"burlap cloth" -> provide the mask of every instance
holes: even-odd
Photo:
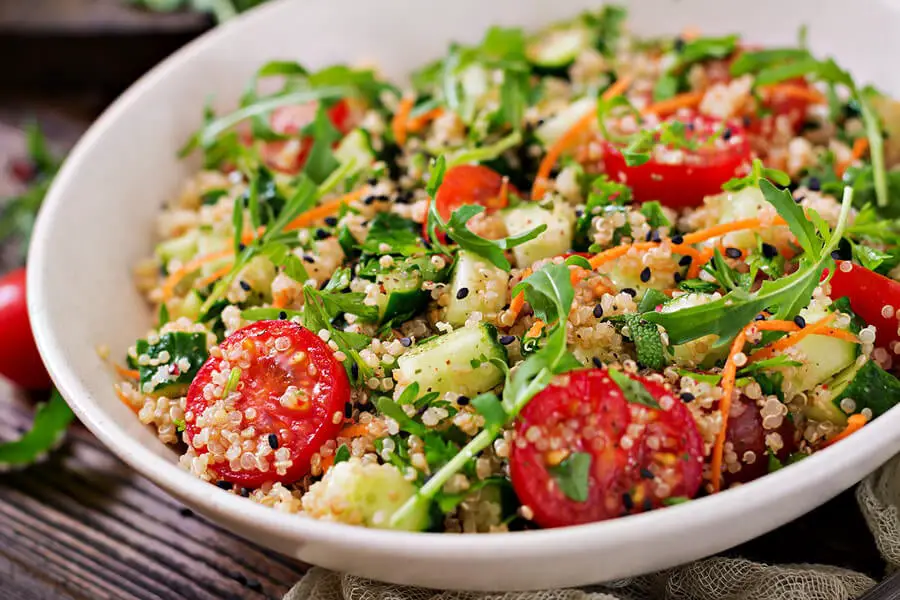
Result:
[[[847,600],[858,597],[875,584],[871,577],[850,570],[827,565],[787,564],[769,565],[738,558],[713,557],[648,575],[585,588],[509,593],[479,593],[433,590],[387,584],[314,568],[286,595],[284,600],[662,600]],[[862,481],[855,490],[858,504],[890,573],[900,567],[900,455]]]

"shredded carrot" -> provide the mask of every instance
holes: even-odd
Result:
[[[698,277],[703,266],[707,264],[711,260],[714,255],[714,251],[710,248],[705,248],[699,252],[697,258],[693,260],[688,270],[687,276],[690,280]]]
[[[842,162],[836,166],[836,173],[839,178],[842,177],[846,170],[855,162],[861,159],[868,149],[869,145],[868,139],[864,137],[860,137],[855,140],[852,148],[851,157],[846,161]]]
[[[444,109],[441,107],[437,107],[426,112],[416,117],[410,118],[406,128],[408,132],[413,132],[413,133],[421,131],[431,121],[439,117],[444,113]]]
[[[648,115],[653,114],[662,117],[669,115],[683,108],[695,108],[700,104],[704,96],[704,92],[687,92],[675,96],[671,98],[650,104],[641,111],[643,115]]]
[[[757,330],[763,331],[794,332],[800,330],[799,326],[793,321],[775,320],[764,320],[756,322],[756,326]]]
[[[857,335],[847,330],[831,327],[827,327],[816,334],[831,337],[852,343],[859,343],[859,339]]]
[[[570,269],[570,283],[574,286],[584,278],[586,274],[584,269],[577,267]]]
[[[794,345],[806,337],[815,334],[822,335],[836,317],[836,314],[831,314],[817,322],[795,331],[784,337],[753,353],[749,358],[749,362],[754,362],[765,359],[770,358],[780,352]]]
[[[595,110],[590,110],[570,127],[561,137],[549,147],[539,166],[532,191],[531,197],[535,200],[540,200],[546,192],[550,174],[563,152],[573,145],[576,140],[596,121],[596,114]],[[632,83],[632,78],[624,76],[607,88],[601,96],[603,100],[608,100],[624,93]]]
[[[603,251],[590,258],[589,262],[592,268],[595,269],[610,261],[621,257],[628,253],[631,249],[642,250],[646,250],[657,246],[657,242],[640,242],[638,243],[616,246]]]
[[[226,249],[198,257],[188,262],[178,269],[169,274],[162,284],[161,288],[163,300],[167,300],[172,297],[175,288],[181,280],[191,273],[199,269],[206,264],[233,255],[233,249]]]
[[[526,338],[527,337],[535,338],[539,336],[545,325],[543,321],[539,319],[536,319],[531,327],[526,334]]]
[[[826,447],[846,438],[863,428],[868,422],[867,418],[861,414],[854,414],[849,417],[846,427],[839,433],[824,443],[822,447]]]
[[[514,296],[510,304],[509,309],[510,312],[513,316],[513,321],[517,318],[521,311],[524,305],[525,300],[524,296],[524,292],[520,292],[515,296]]]
[[[334,454],[327,456],[321,458],[320,465],[323,473],[327,472],[331,468],[333,467],[335,459]]]
[[[226,276],[231,270],[234,264],[228,264],[208,275],[197,280],[195,284],[195,287],[201,288],[216,282],[221,278]]]
[[[139,371],[137,370],[131,369],[113,362],[113,366],[115,370],[120,377],[136,380],[139,379]]]
[[[360,198],[364,192],[363,188],[359,188],[342,196],[324,203],[300,215],[296,218],[283,229],[289,231],[310,226],[319,221],[338,212],[343,204],[347,204]]]
[[[730,348],[729,354],[722,372],[721,385],[723,392],[718,409],[721,416],[721,424],[714,443],[711,459],[711,479],[712,489],[714,493],[719,491],[721,486],[721,479],[722,463],[728,422],[734,389],[737,369],[735,358],[743,349],[748,331],[756,325],[752,323],[745,327],[735,338]]]
[[[285,307],[287,303],[286,297],[286,293],[280,292],[282,293],[275,293],[273,296],[272,307],[280,309]]]
[[[781,83],[764,86],[760,89],[769,97],[776,96],[807,101],[814,104],[821,104],[826,101],[823,95],[817,89],[804,85],[800,85],[793,83]]]
[[[406,143],[409,124],[408,122],[410,114],[414,105],[414,98],[409,96],[402,98],[394,115],[391,122],[391,127],[393,135],[397,144],[402,147]]]
[[[130,400],[122,391],[117,384],[115,387],[116,394],[120,401],[136,414],[140,411],[132,404]]]
[[[610,293],[611,289],[606,285],[601,282],[594,285],[593,291],[594,295],[598,298],[602,297],[605,293]]]
[[[339,433],[337,437],[342,438],[356,438],[365,436],[369,434],[369,428],[368,424],[354,423],[344,427]]]
[[[772,222],[764,225],[761,220],[757,218],[745,219],[722,224],[688,234],[684,236],[683,244],[694,244],[737,231],[772,226],[786,225],[786,222],[780,217],[776,217]]]

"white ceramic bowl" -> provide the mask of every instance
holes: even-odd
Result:
[[[149,325],[152,315],[131,282],[131,266],[152,249],[155,214],[197,165],[178,161],[175,152],[200,123],[203,104],[213,94],[220,109],[233,106],[252,71],[271,58],[293,58],[315,68],[339,61],[376,60],[390,76],[399,78],[410,69],[442,53],[450,40],[475,42],[490,24],[535,26],[573,14],[592,2],[576,0],[457,0],[439,3],[416,0],[300,0],[270,4],[218,29],[180,51],[143,78],[103,115],[72,152],[48,196],[32,242],[28,277],[30,313],[38,344],[56,384],[85,424],[125,462],[195,510],[244,537],[316,565],[392,582],[443,588],[513,590],[586,584],[660,569],[718,552],[779,526],[848,488],[900,449],[900,410],[894,409],[851,438],[796,465],[739,488],[671,508],[576,528],[476,536],[401,533],[361,529],[285,515],[224,492],[179,469],[175,454],[158,441],[113,394],[111,370],[98,358],[94,347],[104,342],[120,355]],[[833,53],[864,79],[900,94],[900,76],[893,57],[900,55],[899,16],[887,2],[843,2],[839,0],[758,0],[752,4],[722,0],[642,0],[631,7],[635,30],[649,34],[674,33],[691,24],[708,33],[739,32],[760,43],[794,42],[799,24],[808,23],[810,45],[818,52]]]

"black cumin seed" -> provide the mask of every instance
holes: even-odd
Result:
[[[267,440],[270,448],[274,450],[278,449],[279,445],[278,436],[274,433],[269,433]]]
[[[676,285],[680,283],[684,280],[684,276],[680,273],[676,272],[674,275],[674,281]]]
[[[278,317],[279,319],[283,320],[287,319],[287,315],[286,311],[280,311]]]
[[[725,253],[727,257],[735,259],[740,258],[742,254],[741,250],[737,248],[729,247],[725,249]]]
[[[321,228],[320,228],[316,230],[315,234],[317,239],[321,240],[325,239],[330,236],[329,232]]]
[[[249,497],[251,493],[250,489],[245,487],[241,489],[240,495],[245,498]]]
[[[217,481],[216,485],[220,488],[224,490],[231,490],[233,486],[231,482],[223,480],[219,480],[221,481]]]
[[[401,344],[401,345],[405,347],[409,347],[411,346],[412,342],[411,338],[407,337],[403,337],[399,340]]]
[[[733,132],[730,127],[726,127],[723,132],[722,136],[724,141],[728,141],[733,136]]]
[[[652,232],[651,241],[658,243],[661,242],[661,238],[660,234],[658,230],[653,230]]]
[[[649,267],[646,267],[641,271],[640,276],[641,281],[645,283],[649,281],[651,277],[651,271]]]
[[[679,234],[675,234],[677,235],[672,236],[671,241],[674,244],[679,245],[677,244],[682,244],[684,240],[683,236]]]
[[[624,507],[626,511],[631,511],[634,507],[634,503],[632,498],[629,493],[622,493],[622,500]]]
[[[603,364],[601,360],[597,357],[592,357],[592,362],[596,368],[603,368]]]
[[[348,402],[345,403],[344,412],[345,418],[349,419],[352,417],[353,411],[353,407],[352,403]]]
[[[239,283],[240,287],[245,291],[249,291],[252,289],[250,285],[250,284],[245,281],[241,280]]]
[[[463,287],[459,289],[456,295],[456,298],[461,300],[467,297],[469,292],[468,288]]]
[[[372,177],[368,179],[367,180],[367,184],[371,186],[375,186],[378,182],[378,180],[376,178]]]
[[[681,400],[685,402],[689,402],[695,399],[695,397],[692,393],[688,392],[684,392],[680,394],[680,396]]]
[[[633,298],[637,296],[637,292],[635,289],[626,287],[628,288],[622,288],[621,292],[625,293],[633,297]]]
[[[777,248],[772,245],[767,243],[763,243],[761,248],[763,253],[764,257],[769,258],[775,258],[778,254]]]
[[[469,404],[470,403],[470,399],[466,396],[459,396],[457,399],[457,404],[460,406],[464,406]]]
[[[645,236],[645,241],[649,242],[652,238],[654,233],[654,231],[652,228],[650,231],[649,229]]]
[[[653,479],[654,475],[650,470],[646,468],[641,468],[640,473],[641,477],[647,479]]]
[[[686,266],[690,265],[692,261],[692,257],[688,255],[684,255],[679,261],[679,265],[682,266]]]
[[[579,217],[583,216],[584,212],[582,209],[576,209],[575,212],[576,217]]]
[[[370,205],[374,203],[376,198],[375,196],[368,196],[363,199],[363,203],[366,205]]]
[[[304,255],[303,258],[304,261],[308,263],[313,263],[316,261],[315,260],[312,256],[308,255]]]
[[[806,326],[806,322],[804,318],[802,316],[798,315],[797,315],[793,320],[796,325],[800,328],[804,328]]]
[[[594,317],[598,318],[598,319],[602,317],[604,313],[602,306],[598,303],[593,309],[593,313]]]
[[[242,243],[240,243],[239,246],[239,250],[242,251],[245,249],[246,249],[246,245]]]
[[[808,181],[807,187],[812,191],[819,191],[821,188],[821,181],[816,177],[811,177]]]
[[[333,227],[337,225],[338,221],[337,217],[331,216],[329,216],[324,219],[325,224]]]
[[[504,335],[499,338],[499,342],[503,345],[508,345],[510,344],[516,339],[515,336],[509,335]]]

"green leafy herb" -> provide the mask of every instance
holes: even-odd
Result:
[[[379,212],[371,221],[367,236],[362,246],[362,250],[367,253],[379,256],[386,254],[408,256],[425,253],[425,249],[421,242],[421,226],[410,220],[391,212]],[[390,248],[386,251],[381,248],[382,243]]]
[[[575,225],[575,240],[577,245],[582,248],[590,246],[590,232],[593,219],[597,216],[604,213],[611,207],[616,209],[632,203],[632,189],[626,185],[611,180],[604,174],[593,180],[583,213],[577,217]],[[622,232],[622,235],[630,235],[630,226],[627,232]],[[613,244],[619,241],[614,239]]]
[[[171,332],[159,336],[158,341],[152,343],[144,339],[137,341],[136,350],[139,357],[145,355],[150,359],[146,363],[138,362],[140,389],[143,393],[162,393],[173,394],[183,390],[192,382],[194,377],[208,357],[205,333]],[[149,361],[156,361],[155,365]]]
[[[523,137],[520,131],[517,130],[491,144],[469,149],[460,149],[449,156],[447,163],[447,168],[463,164],[488,162],[498,158],[505,152],[518,146],[522,143]]]
[[[643,313],[655,310],[657,306],[664,304],[671,299],[663,292],[654,288],[649,288],[644,294],[638,306],[638,313]]]
[[[222,398],[227,397],[230,393],[236,389],[239,382],[242,373],[242,369],[238,367],[233,367],[230,372],[222,393]]]
[[[495,394],[491,393],[486,393],[478,396],[472,400],[472,404],[480,415],[484,417],[486,426],[502,426],[507,422],[508,416],[501,403]]]
[[[700,279],[688,279],[679,283],[679,289],[687,292],[696,293],[704,293],[709,294],[718,291],[719,287],[717,283],[710,282]]]
[[[342,462],[346,462],[350,459],[351,455],[350,451],[346,444],[341,444],[337,449],[335,453],[334,463],[332,464],[336,465]]]
[[[18,440],[0,443],[0,470],[7,468],[22,468],[40,460],[61,442],[68,426],[74,420],[74,415],[58,391],[53,390],[48,402],[38,405],[32,427]]]
[[[338,166],[339,162],[334,156],[332,149],[333,144],[340,139],[341,134],[333,124],[323,103],[320,102],[316,112],[315,120],[301,131],[306,135],[311,137],[314,141],[304,164],[304,171],[315,184],[322,184]]]
[[[557,323],[569,313],[574,297],[574,292],[570,279],[570,273],[567,263],[549,263],[522,280],[512,291],[513,298],[521,292],[534,311],[535,316],[548,324]]]
[[[630,403],[640,404],[651,408],[660,409],[659,404],[642,383],[615,369],[611,368],[607,370],[610,377],[620,389],[625,397],[626,401]]]
[[[561,492],[570,499],[577,502],[584,502],[588,499],[589,489],[589,477],[592,458],[590,454],[583,452],[574,452],[558,464],[547,469],[554,478]]]
[[[658,101],[673,97],[679,92],[686,87],[685,77],[689,68],[694,64],[708,60],[725,58],[733,54],[737,46],[738,38],[735,34],[722,37],[702,37],[686,42],[682,48],[677,51],[676,59],[672,65],[658,80],[654,87],[654,100]]]
[[[664,506],[673,506],[678,504],[682,504],[690,501],[691,499],[686,496],[672,496],[674,497],[669,497],[662,500]]]

